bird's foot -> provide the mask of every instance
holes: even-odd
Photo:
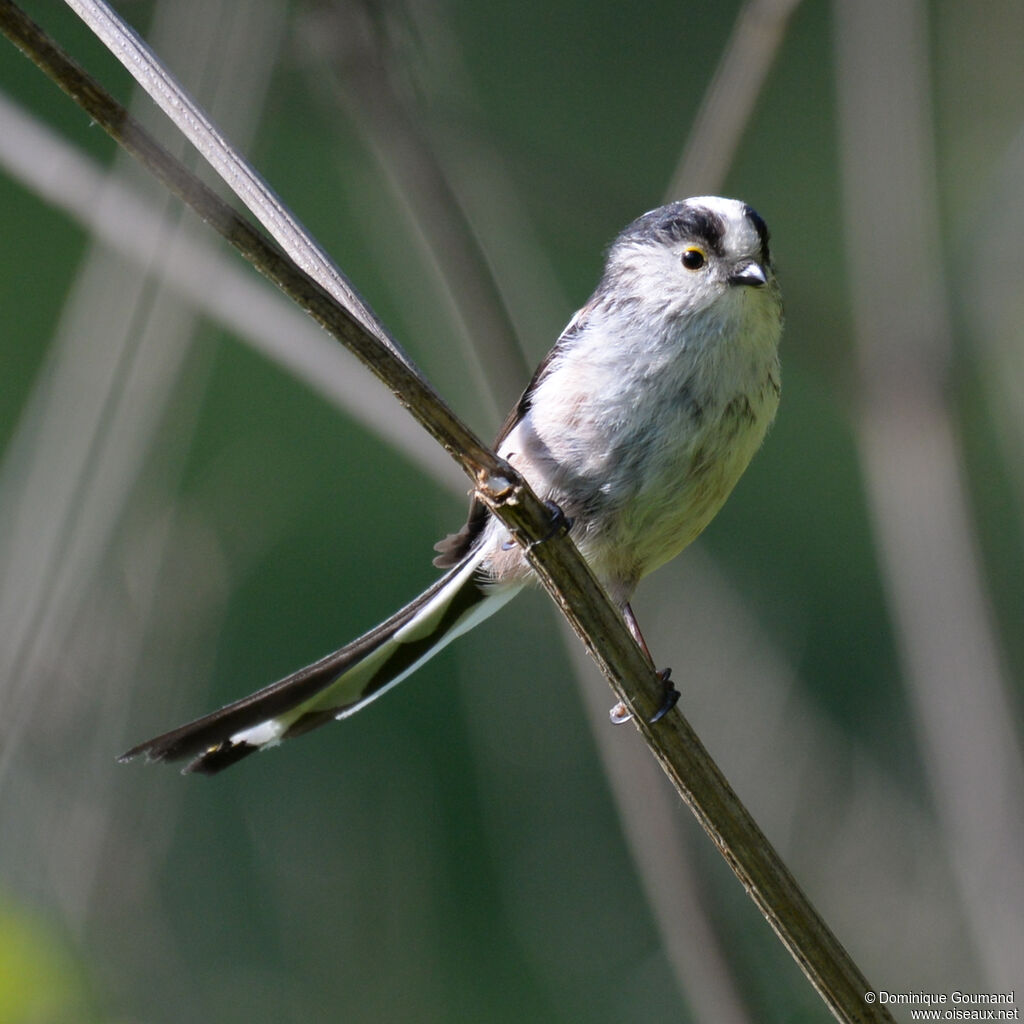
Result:
[[[649,724],[654,724],[661,720],[675,706],[679,699],[680,693],[671,681],[671,668],[667,668],[657,673],[662,685],[662,702],[655,714],[648,720]]]
[[[568,533],[573,524],[574,520],[566,515],[558,504],[548,499],[543,503],[553,517],[548,530],[542,538],[528,543],[527,550],[531,550],[540,544],[544,543],[561,534]]]
[[[671,669],[667,668],[657,673],[662,685],[662,703],[652,717],[648,719],[648,724],[654,724],[661,720],[678,702],[680,694],[671,681]],[[613,724],[623,724],[632,718],[632,714],[623,702],[620,702],[610,709],[609,716]]]
[[[545,535],[537,540],[529,541],[526,546],[526,550],[530,551],[539,545],[545,543],[561,533],[568,533],[573,524],[574,520],[566,516],[558,504],[550,500],[543,502],[552,515],[552,520],[549,528]],[[502,544],[502,550],[509,550],[516,546],[517,542],[512,536]]]

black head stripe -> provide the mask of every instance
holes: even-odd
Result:
[[[766,264],[770,262],[769,240],[770,240],[769,232],[765,222],[759,214],[753,208],[748,205],[744,205],[744,213],[747,219],[755,229],[759,237],[761,246],[761,260]]]
[[[677,202],[646,214],[631,224],[621,235],[619,239],[640,241],[653,239],[666,244],[688,241],[692,241],[704,246],[711,252],[719,256],[723,255],[722,244],[725,232],[724,222],[718,214],[699,206],[692,206],[685,202]]]
[[[685,241],[694,241],[706,246],[709,250],[719,256],[723,254],[722,244],[725,232],[725,226],[720,216],[704,208],[684,206],[680,212],[672,212],[656,226],[655,231],[667,241],[676,242]]]

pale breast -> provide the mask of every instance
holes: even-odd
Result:
[[[592,566],[619,601],[627,600],[638,579],[680,552],[700,534],[721,507],[761,443],[774,416],[778,401],[778,316],[748,319],[750,307],[738,302],[735,320],[719,315],[707,326],[692,319],[685,329],[656,338],[624,331],[621,324],[602,332],[590,331],[585,342],[563,353],[537,389],[527,414],[508,436],[502,450],[542,497],[555,501],[575,522],[572,535]],[[691,335],[701,338],[703,345],[686,344]]]

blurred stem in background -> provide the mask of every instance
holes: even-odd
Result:
[[[4,495],[0,549],[5,579],[0,599],[6,691],[0,781],[7,783],[12,758],[35,748],[29,737],[41,727],[53,736],[55,705],[68,725],[96,722],[90,736],[98,751],[116,745],[136,695],[114,681],[160,673],[141,661],[146,618],[157,614],[158,587],[178,553],[172,547],[189,517],[174,498],[202,396],[193,365],[189,388],[180,386],[197,328],[196,307],[184,302],[160,270],[164,264],[181,266],[197,248],[209,254],[209,235],[129,155],[119,153],[101,180],[88,161],[69,164],[53,160],[62,153],[33,149],[46,173],[59,173],[62,204],[75,201],[97,231],[77,273],[44,373],[39,377],[0,471],[0,490]],[[218,114],[242,140],[252,137],[273,68],[283,20],[275,4],[202,1],[160,5],[151,29],[154,40],[204,85]],[[38,799],[47,812],[33,818],[34,836],[22,836],[21,854],[42,868],[41,884],[55,898],[68,929],[83,940],[102,911],[96,904],[110,839],[118,830],[114,791],[92,773],[70,773],[53,794],[43,780],[48,774],[41,763]],[[130,502],[142,488],[162,524],[138,540],[135,584],[138,607],[119,613],[136,625],[105,650],[107,690],[79,689],[75,674],[58,673],[59,693],[39,684],[55,676],[54,666],[82,647],[78,632],[104,606],[101,564],[131,536]],[[187,606],[194,643],[206,619],[222,614],[225,594],[215,575],[196,574]],[[134,898],[149,910],[152,929],[142,940],[152,955],[176,960],[174,945],[164,930],[159,894],[141,885]],[[146,858],[156,867],[174,830],[155,828],[120,838],[146,848]],[[136,96],[136,115],[146,124],[160,119],[147,96]],[[16,131],[5,135],[5,145],[25,153],[19,143],[49,144],[46,135],[31,140]],[[104,237],[113,233],[132,240],[133,252],[115,254]],[[167,409],[173,401],[179,434],[167,436]],[[13,788],[0,786],[4,803],[16,798]],[[179,136],[173,146],[182,154],[188,146]],[[73,827],[87,819],[95,824],[86,830]],[[18,128],[7,109],[8,127]]]
[[[743,6],[715,73],[706,91],[678,165],[665,194],[665,201],[692,195],[716,194],[721,190],[768,76],[784,40],[788,22],[801,0],[748,0]]]
[[[856,430],[911,706],[936,808],[950,840],[960,899],[990,985],[994,988],[1020,974],[1023,954],[1019,940],[1024,905],[1024,770],[990,605],[983,583],[967,496],[957,424],[949,405],[952,341],[935,175],[926,7],[922,2],[840,0],[834,5],[846,231],[860,383]]]

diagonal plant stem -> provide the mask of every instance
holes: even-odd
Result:
[[[837,1019],[851,1022],[892,1021],[885,1008],[863,1001],[871,987],[815,910],[678,710],[652,726],[647,721],[662,701],[661,681],[567,535],[552,535],[552,515],[517,474],[474,436],[388,340],[378,321],[358,299],[354,311],[346,303],[350,289],[333,266],[321,267],[311,254],[321,252],[301,231],[287,242],[298,247],[297,263],[309,269],[305,272],[155,143],[115,100],[93,81],[9,0],[0,0],[0,28],[122,145],[130,151],[326,329],[360,356],[474,480],[478,495],[519,540],[541,582],[557,602],[627,708],[665,772]],[[163,69],[136,36],[118,22],[108,8],[69,1],[74,6],[100,12],[103,30],[115,34],[114,53],[123,47],[144,85],[158,79],[169,112],[183,114],[183,130],[203,135],[208,122]],[[220,146],[220,137],[211,127],[214,148],[228,163],[225,179],[261,196],[251,204],[279,227],[280,204],[246,163]],[[298,224],[288,215],[283,222],[289,231]]]
[[[481,211],[473,206],[483,147],[479,134],[470,139],[460,132],[436,137],[439,126],[412,100],[425,85],[420,78],[413,89],[400,89],[397,84],[403,61],[392,36],[369,28],[366,4],[358,2],[311,12],[303,21],[302,38],[334,71],[326,76],[321,62],[311,69],[310,82],[323,93],[329,82],[335,106],[343,109],[382,168],[396,204],[408,213],[451,310],[449,314],[472,371],[483,365],[483,394],[506,393],[490,412],[499,414],[516,399],[507,389],[531,374],[511,321],[512,317],[499,265],[492,258],[506,248],[527,245],[521,217],[509,216],[490,253],[475,226]],[[681,993],[698,1022],[741,1024],[749,1019],[719,939],[699,896],[700,886],[681,823],[671,812],[672,792],[658,781],[658,769],[640,744],[622,743],[609,726],[605,698],[592,683],[586,657],[567,628],[560,631],[576,670],[574,674],[629,848]],[[722,176],[727,169],[784,34],[786,15],[798,0],[747,0],[732,30],[718,69],[710,84],[684,152],[713,157]],[[458,94],[463,104],[475,91],[452,39],[440,38],[445,26],[433,20],[415,34],[430,40],[428,61],[443,67],[443,89]],[[565,307],[565,301],[552,286],[553,275],[537,274],[530,286],[531,306]],[[501,193],[503,207],[515,201],[516,185],[501,174],[499,161],[487,160],[489,191]],[[543,254],[533,245],[526,259],[515,266],[539,266]],[[701,180],[699,191],[718,192],[720,181]],[[455,170],[468,156],[474,168],[468,173]],[[678,185],[671,197],[698,190]],[[724,137],[716,111],[728,122]],[[474,324],[482,344],[469,337]]]
[[[260,221],[296,265],[316,280],[352,314],[368,332],[389,348],[395,356],[411,365],[398,345],[346,277],[253,168],[238,154],[200,107],[184,91],[146,45],[107,4],[93,0],[66,0],[67,5],[72,8],[123,65],[210,165]]]

